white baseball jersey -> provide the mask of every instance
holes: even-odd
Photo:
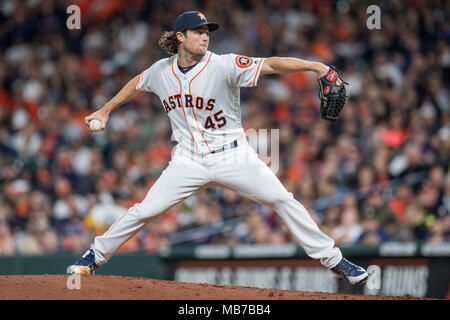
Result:
[[[241,124],[240,97],[240,87],[256,87],[264,58],[253,58],[234,54],[218,55],[208,51],[201,60],[190,70],[184,74],[178,68],[178,55],[159,60],[141,74],[140,79],[136,89],[156,93],[159,97],[166,113],[169,116],[173,132],[173,139],[184,147],[192,150],[199,154],[205,154],[218,149],[244,135],[244,131]]]

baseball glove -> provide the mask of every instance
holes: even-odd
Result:
[[[336,121],[345,103],[347,97],[346,94],[345,84],[349,83],[344,82],[338,70],[334,66],[330,66],[328,73],[322,77],[318,79],[319,85],[318,95],[321,101],[320,109],[321,117],[326,120],[334,122]],[[338,78],[342,79],[342,84],[338,86],[335,84]]]

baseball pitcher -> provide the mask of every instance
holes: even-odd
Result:
[[[256,87],[261,75],[313,71],[318,75],[321,117],[326,120],[335,122],[345,102],[345,85],[337,70],[321,63],[281,57],[260,58],[233,54],[218,55],[208,51],[209,33],[219,29],[219,24],[208,21],[201,12],[191,11],[182,14],[176,18],[172,31],[163,34],[158,44],[172,56],[156,62],[125,85],[116,96],[97,111],[85,118],[86,126],[93,118],[101,122],[100,131],[105,128],[110,113],[121,105],[145,92],[153,92],[159,97],[164,111],[169,117],[176,146],[169,164],[149,190],[144,200],[132,206],[101,236],[96,237],[91,247],[75,264],[68,267],[67,273],[91,274],[100,266],[108,261],[122,244],[132,237],[154,218],[206,186],[216,185],[231,189],[243,196],[268,206],[277,212],[309,256],[314,259],[319,259],[323,266],[330,269],[336,279],[346,278],[353,284],[364,284],[368,278],[367,271],[343,258],[340,248],[335,247],[334,241],[320,230],[307,211],[284,187],[270,168],[259,159],[257,154],[248,143],[242,128],[239,91],[241,87]]]

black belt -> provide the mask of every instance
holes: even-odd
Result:
[[[236,148],[238,145],[238,144],[237,140],[234,141],[228,144],[221,148],[215,150],[210,153],[214,154],[217,153],[230,149]]]

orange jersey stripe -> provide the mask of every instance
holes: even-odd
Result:
[[[190,89],[192,81],[205,69],[209,62],[212,55],[212,51],[209,56],[208,60],[205,65],[191,80],[189,84],[189,91],[191,95],[191,87]]]
[[[128,214],[131,209],[130,207],[125,213],[121,215],[118,219],[104,234],[105,235],[109,233],[112,229],[114,229],[117,224],[122,218]]]
[[[136,88],[137,90],[140,86],[143,80],[143,73],[145,72],[142,72],[140,76],[140,79],[138,85],[137,84]]]
[[[259,62],[255,76],[253,82],[252,86],[255,86],[255,82],[258,74],[259,69],[263,60],[262,57],[260,61],[261,62]]]
[[[205,69],[209,62],[212,55],[212,51],[209,56],[208,60],[205,65],[191,80],[189,84],[189,94],[191,94],[191,84],[194,79]],[[211,150],[200,128],[194,110],[194,106],[192,109],[194,117],[196,121],[198,129],[200,132],[210,152],[211,152]]]
[[[198,152],[198,146],[192,134],[189,129],[189,126],[186,115],[184,108],[183,99],[182,87],[181,82],[177,76],[176,75],[174,71],[173,63],[174,63],[175,58],[173,58],[172,61],[172,72],[175,77],[178,81],[180,86],[180,95],[182,108],[184,115],[188,128],[188,129],[191,134],[191,136],[193,140],[196,145],[197,150]]]

